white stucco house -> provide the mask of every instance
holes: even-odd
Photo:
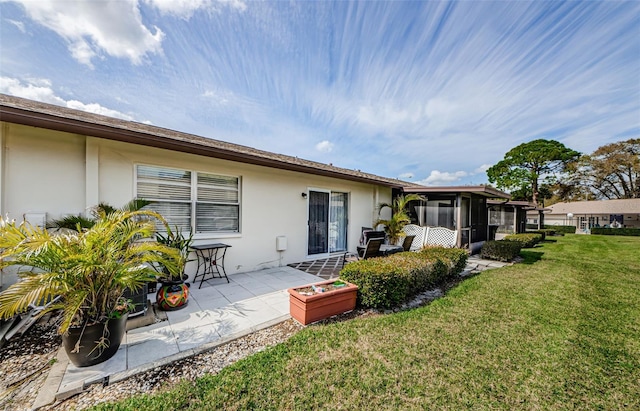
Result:
[[[577,227],[577,230],[588,230],[593,227],[615,226],[633,228],[640,228],[640,199],[615,199],[609,200],[566,202],[557,203],[546,207],[544,213],[545,224],[550,225],[572,225]]]
[[[154,207],[174,225],[194,232],[195,244],[222,242],[229,245],[225,263],[227,274],[257,270],[329,255],[355,249],[363,226],[370,226],[377,217],[377,203],[391,201],[392,191],[411,184],[397,180],[269,152],[153,126],[103,116],[0,94],[0,211],[4,215],[38,224],[70,214],[83,213],[100,202],[121,206],[133,198],[140,197],[155,201]],[[5,277],[5,286],[13,280]]]

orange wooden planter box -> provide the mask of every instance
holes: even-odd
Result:
[[[290,315],[299,322],[305,325],[342,313],[355,309],[358,286],[345,282],[347,285],[341,288],[312,295],[306,295],[300,294],[297,290],[312,286],[311,285],[287,289],[290,296]],[[320,287],[334,283],[336,279],[312,284]]]

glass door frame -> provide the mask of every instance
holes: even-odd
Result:
[[[331,254],[340,253],[344,253],[348,248],[348,237],[350,193],[345,191],[334,191],[327,189],[323,189],[311,187],[307,189],[307,227],[306,246],[307,258],[326,258],[331,256]],[[327,252],[314,254],[309,254],[309,247],[311,231],[310,210],[310,206],[311,192],[325,193],[328,194],[328,211],[326,245]],[[346,221],[344,222],[346,227],[344,232],[345,238],[344,242],[345,244],[345,250],[330,251],[330,226],[332,221],[331,208],[331,197],[333,193],[347,194],[346,205],[346,212],[344,217]]]

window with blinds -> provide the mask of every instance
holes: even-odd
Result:
[[[226,176],[144,165],[136,165],[136,197],[155,201],[148,207],[162,214],[172,227],[177,226],[182,230],[188,231],[192,229],[195,233],[220,232],[239,232],[239,215],[240,211],[239,182],[239,177]]]

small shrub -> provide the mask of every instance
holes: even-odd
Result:
[[[464,269],[468,255],[465,250],[435,247],[416,252],[407,252],[395,254],[387,257],[368,259],[350,263],[344,267],[340,274],[340,278],[355,284],[359,287],[358,294],[358,304],[363,307],[382,308],[391,308],[399,305],[421,292],[425,291],[460,273]]]
[[[555,236],[556,234],[556,230],[552,228],[545,228],[541,230],[538,230],[538,232],[544,232],[548,238],[550,236]]]
[[[526,231],[526,234],[540,234],[542,237],[541,241],[543,241],[548,237],[555,236],[557,232],[553,229],[544,228],[546,229],[534,230],[530,230]]]
[[[557,225],[545,225],[541,230],[547,231],[547,236],[551,235],[562,236],[566,233],[570,233],[572,234],[576,232],[576,227],[572,225],[567,226]],[[527,224],[525,229],[532,231],[539,231],[536,224]],[[550,234],[549,231],[553,231],[553,234]]]
[[[525,232],[527,233],[525,234],[537,234],[541,235],[541,241],[544,241],[546,237],[547,234],[546,233],[544,230],[530,230]]]
[[[497,241],[486,241],[482,247],[480,254],[482,258],[506,262],[512,261],[520,253],[522,246],[522,242],[503,240]]]
[[[611,228],[595,227],[591,227],[591,234],[600,235],[605,235],[626,236],[640,236],[640,229],[636,228]]]
[[[420,254],[441,259],[448,263],[450,268],[449,270],[448,277],[451,278],[460,274],[465,269],[469,255],[466,249],[455,248],[433,247],[425,247],[420,252]]]
[[[575,234],[576,230],[576,226],[570,225],[566,226],[562,225],[545,225],[544,228],[547,229],[554,229],[556,233],[556,235],[560,235],[562,236],[565,234]]]
[[[407,295],[410,285],[408,273],[408,268],[391,263],[390,258],[373,258],[354,262],[347,264],[340,273],[340,278],[351,283],[355,284],[359,287],[358,294],[358,305],[365,307],[382,308],[390,308],[403,302]]]
[[[518,234],[514,234],[506,236],[503,240],[518,242],[522,243],[522,248],[531,248],[541,241],[543,237],[542,234],[536,233],[522,233]]]

